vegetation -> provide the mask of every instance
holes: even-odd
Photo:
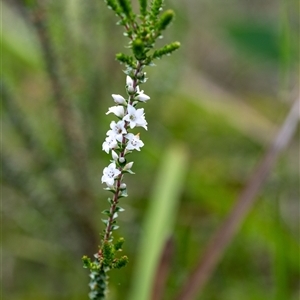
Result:
[[[118,219],[122,226],[116,233],[115,241],[122,236],[126,239],[123,248],[130,260],[126,268],[110,271],[109,299],[137,299],[144,292],[148,298],[153,291],[153,278],[159,278],[164,282],[163,299],[174,299],[204,251],[211,237],[230,212],[236,200],[285,118],[298,90],[297,18],[293,4],[268,2],[229,1],[226,9],[215,1],[183,1],[169,0],[167,5],[176,11],[176,19],[164,41],[157,43],[158,48],[174,40],[181,40],[182,49],[146,71],[149,79],[143,87],[152,98],[146,107],[149,130],[143,136],[144,148],[135,158],[135,176],[129,176],[126,183],[130,197],[122,199],[125,210]],[[106,107],[111,106],[111,93],[122,94],[125,77],[114,55],[122,50],[128,56],[121,29],[111,11],[107,11],[104,1],[2,1],[3,14],[2,47],[2,151],[2,277],[3,295],[5,299],[75,300],[86,299],[88,279],[80,258],[85,254],[91,257],[99,244],[99,233],[103,227],[101,211],[107,209],[106,193],[101,183],[101,175],[109,156],[102,152],[102,145],[107,129]],[[197,298],[202,300],[233,299],[249,300],[274,299],[299,299],[299,143],[295,137],[276,164],[236,236],[231,241],[214,273]],[[156,272],[163,251],[167,254],[168,276],[160,277]],[[137,8],[137,1],[132,1],[133,9]]]

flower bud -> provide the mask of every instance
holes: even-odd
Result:
[[[125,171],[130,170],[132,167],[134,162],[129,162],[131,163],[127,163],[123,169]]]
[[[112,157],[114,161],[117,161],[118,159],[118,155],[113,149],[112,152]]]
[[[133,86],[134,82],[130,76],[127,76],[126,79],[126,87],[129,94],[134,94],[135,92],[135,90]]]
[[[120,105],[126,104],[126,100],[120,95],[116,94],[112,94],[112,96],[114,100],[115,103],[118,104],[122,104]]]
[[[121,191],[122,190],[126,189],[126,187],[127,187],[125,183],[122,183],[120,186]]]
[[[124,163],[125,162],[125,158],[124,157],[120,157],[119,160],[120,163]]]
[[[151,98],[147,95],[143,93],[143,91],[139,93],[135,98],[137,100],[143,102],[145,102]]]
[[[139,79],[145,78],[144,77],[144,72],[138,72],[137,77]]]

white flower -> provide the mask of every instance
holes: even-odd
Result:
[[[128,134],[124,136],[128,139],[128,142],[126,148],[128,150],[135,150],[133,149],[140,151],[140,147],[143,147],[144,145],[144,144],[140,139],[139,134],[135,135],[134,135],[131,133]]]
[[[109,186],[113,186],[114,182],[116,177],[121,174],[121,171],[116,168],[116,164],[114,162],[109,165],[109,166],[104,168],[103,173],[103,175],[101,179],[102,183],[106,183]]]
[[[114,100],[115,103],[118,104],[126,104],[126,102],[125,98],[120,95],[116,94],[112,94],[112,96]]]
[[[115,114],[118,117],[122,118],[124,115],[124,107],[122,106],[113,106],[112,108],[111,106],[106,114],[107,115],[111,113]]]
[[[131,129],[137,126],[138,127],[144,127],[147,131],[147,123],[144,116],[144,110],[143,108],[139,109],[135,109],[132,105],[128,104],[127,111],[127,113],[123,119],[125,121],[129,122],[129,125]]]
[[[134,85],[134,83],[131,77],[130,76],[126,76],[126,84],[127,90],[129,93],[130,94],[134,93],[135,90],[134,89],[133,83]]]
[[[137,100],[143,102],[145,102],[151,98],[147,95],[143,93],[145,92],[142,90],[141,92],[138,86],[137,88],[137,93],[138,95],[134,98]]]
[[[124,126],[125,126],[125,121],[123,120],[117,122],[113,121],[112,121],[110,125],[111,131],[110,129],[107,133],[108,136],[110,136],[114,137],[117,141],[122,142],[123,138],[123,134],[126,134],[127,132]]]
[[[117,145],[117,141],[114,136],[107,136],[105,140],[102,145],[102,150],[106,152],[107,153],[109,153],[109,150],[116,148],[117,148],[118,144]]]

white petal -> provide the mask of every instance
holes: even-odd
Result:
[[[127,163],[123,169],[123,170],[127,171],[125,170],[130,170],[132,167],[134,162],[129,162],[131,163]]]
[[[118,104],[126,104],[126,100],[120,95],[116,94],[112,94],[112,98],[113,97],[115,103]]]
[[[135,137],[134,134],[130,133],[126,134],[125,137],[129,140],[131,140]]]
[[[112,157],[115,161],[118,160],[118,155],[113,149],[112,151]]]
[[[137,96],[134,98],[140,101],[145,102],[151,98],[147,95],[143,93],[139,93],[138,96]]]
[[[131,77],[130,76],[126,76],[126,84],[129,88],[129,86],[133,86],[133,81]]]
[[[114,107],[110,107],[107,113],[106,114],[106,115],[112,113],[113,113],[118,117],[123,117],[124,115],[124,107],[122,106],[112,106]]]

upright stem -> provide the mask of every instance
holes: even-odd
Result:
[[[115,189],[116,187],[114,194],[111,207],[110,208],[110,215],[107,222],[104,236],[103,241],[103,243],[109,241],[112,233],[112,227],[114,219],[114,215],[116,211],[117,206],[119,197],[120,189],[123,177],[123,174],[121,173],[117,179],[116,182]],[[134,95],[136,91],[136,88],[138,84],[137,74],[141,71],[143,67],[143,62],[138,60],[136,69],[134,73],[133,83],[133,87],[134,91],[133,95],[130,95],[129,104],[133,104]],[[125,147],[120,154],[120,158],[125,156]],[[126,131],[129,125],[128,122],[126,122],[124,127],[125,127]],[[121,148],[125,143],[125,137],[123,137]],[[122,168],[120,166],[119,169],[122,172]],[[127,111],[127,109],[125,113],[126,115]]]

